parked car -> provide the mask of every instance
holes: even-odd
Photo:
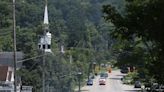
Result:
[[[122,73],[128,73],[129,72],[128,68],[123,68],[119,71]]]
[[[159,83],[153,83],[151,87],[151,91],[154,92],[164,92],[164,86],[162,85],[157,84]]]
[[[141,82],[139,81],[135,81],[134,86],[134,88],[141,88]]]
[[[94,80],[90,79],[87,81],[87,85],[93,85],[93,81]]]
[[[100,77],[99,81],[99,85],[105,85],[106,83],[106,78],[104,77]]]
[[[150,82],[145,82],[147,83],[144,83],[145,88],[148,92],[149,90],[150,92],[151,84]]]

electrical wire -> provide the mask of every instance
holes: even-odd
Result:
[[[17,63],[21,63],[26,61],[34,59],[48,55],[49,53],[45,54],[44,54],[36,56],[29,58],[17,61]]]
[[[14,31],[9,31],[12,29],[8,28],[6,29],[0,29],[0,36],[4,36],[12,33]]]
[[[5,36],[11,34],[9,33],[13,33],[10,31],[8,32],[0,33],[0,36]]]

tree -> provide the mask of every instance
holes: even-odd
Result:
[[[158,64],[162,64],[164,61],[163,62],[164,53],[163,55],[164,49],[164,44],[162,40],[163,38],[164,33],[163,28],[164,27],[163,23],[164,19],[162,16],[164,15],[163,10],[164,12],[164,6],[163,8],[164,2],[164,1],[158,0],[126,0],[126,7],[124,15],[120,14],[115,8],[110,5],[106,5],[103,7],[103,11],[105,14],[105,18],[107,21],[111,21],[116,27],[116,28],[113,32],[113,36],[119,38],[117,37],[121,37],[123,39],[134,40],[135,37],[137,37],[141,38],[147,48],[149,55],[149,66],[151,65],[150,71],[153,76],[161,83],[164,83],[164,82],[160,80],[163,79],[163,73],[160,73],[158,72],[164,69]],[[151,69],[156,68],[153,70]]]

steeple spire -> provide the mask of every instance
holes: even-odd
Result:
[[[47,4],[47,0],[44,2],[46,2],[45,6],[44,17],[44,24],[48,25],[49,24],[48,15],[48,11]]]

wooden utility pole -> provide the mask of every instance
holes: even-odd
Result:
[[[42,77],[42,83],[43,87],[42,92],[45,92],[45,51],[43,49],[43,56],[44,54],[43,59],[43,67],[42,65],[43,69],[43,71],[42,74],[43,72]]]
[[[13,58],[14,56],[14,92],[17,92],[17,75],[16,70],[17,66],[16,63],[17,59],[16,50],[16,25],[15,12],[15,0],[13,0],[13,41],[14,53]]]

